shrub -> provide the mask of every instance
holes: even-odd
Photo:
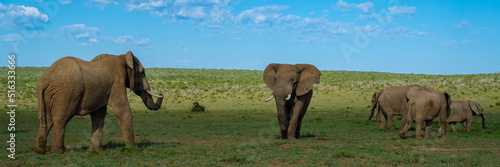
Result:
[[[193,112],[204,112],[205,110],[205,106],[202,105],[197,102],[194,102],[192,107],[191,110]]]

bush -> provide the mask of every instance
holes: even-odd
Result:
[[[204,112],[205,110],[205,106],[201,105],[197,102],[194,102],[192,107],[191,110],[193,112]]]

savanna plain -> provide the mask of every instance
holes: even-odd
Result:
[[[161,68],[147,68],[146,73],[153,92],[163,93],[165,96],[162,107],[157,111],[151,111],[146,108],[139,97],[129,91],[129,99],[133,113],[133,124],[137,148],[126,147],[122,138],[120,128],[112,110],[108,109],[104,127],[103,152],[87,152],[90,143],[91,127],[90,116],[76,116],[67,124],[65,142],[68,152],[64,154],[36,154],[32,150],[39,125],[37,109],[36,82],[47,68],[39,67],[16,67],[16,87],[18,108],[16,114],[16,160],[7,157],[9,134],[7,127],[10,116],[7,113],[7,67],[0,67],[0,94],[5,97],[0,98],[0,107],[4,108],[0,114],[0,145],[2,152],[0,159],[0,166],[286,166],[469,166],[498,166],[500,160],[500,74],[448,75],[395,74],[391,73],[342,71],[322,71],[320,84],[315,85],[313,98],[302,124],[301,138],[296,140],[281,140],[274,101],[263,102],[272,94],[262,80],[262,71],[250,70],[181,69]],[[384,90],[391,86],[401,86],[417,84],[436,90],[450,93],[452,100],[473,100],[482,105],[486,114],[486,129],[482,129],[480,117],[475,117],[470,133],[452,132],[448,125],[447,137],[441,138],[437,131],[439,127],[439,118],[434,119],[431,137],[427,139],[415,139],[415,127],[410,129],[405,140],[399,138],[398,130],[401,120],[399,116],[395,117],[393,124],[396,130],[379,129],[380,125],[373,120],[368,121],[371,96],[374,92]],[[206,112],[194,112],[190,111],[194,101],[206,107]],[[462,125],[456,124],[458,131],[462,129]],[[51,132],[47,144],[50,148]]]

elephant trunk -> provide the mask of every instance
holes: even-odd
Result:
[[[286,103],[285,99],[276,99],[277,115],[281,133],[282,139],[287,139],[288,137],[288,128],[290,119],[288,115],[287,117],[286,110]]]
[[[370,108],[371,112],[368,120],[371,120],[373,118],[374,112],[376,108],[376,106],[373,106]]]
[[[485,123],[485,117],[486,119],[485,115],[482,115],[482,128],[485,129],[486,128]]]
[[[146,90],[141,96],[142,100],[146,106],[149,110],[157,110],[161,107],[163,99],[163,98],[162,94],[157,95],[152,93],[148,90]],[[158,97],[156,104],[154,101],[152,97],[153,96]]]

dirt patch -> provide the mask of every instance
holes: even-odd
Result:
[[[429,148],[421,146],[417,146],[419,147],[412,147],[412,149],[428,151],[460,151],[477,150],[500,150],[500,148],[475,148],[471,147],[465,148],[447,148],[435,147]],[[394,149],[398,149],[402,146],[393,146],[390,148]]]

